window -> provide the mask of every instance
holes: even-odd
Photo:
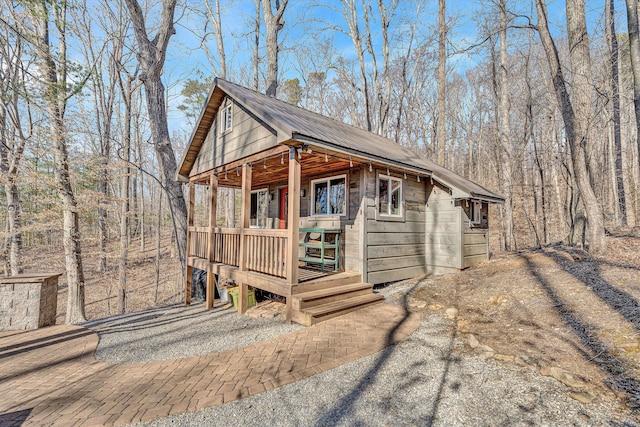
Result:
[[[221,129],[221,133],[224,133],[232,129],[232,104],[229,104],[229,105],[223,108],[220,114]]]
[[[262,189],[260,190],[252,191],[251,194],[250,219],[250,226],[254,228],[267,228],[268,214],[269,194],[268,189]]]
[[[321,215],[346,215],[346,175],[319,179],[311,181],[312,201],[312,215],[318,216]]]
[[[398,217],[402,217],[402,180],[397,178],[381,174],[378,178],[378,185],[377,189],[378,197],[378,211],[380,216]]]
[[[482,220],[482,202],[478,201],[472,201],[471,206],[471,210],[470,215],[472,224],[480,224]]]

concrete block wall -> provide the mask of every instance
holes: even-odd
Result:
[[[57,285],[59,274],[23,274],[11,277],[0,278],[0,330],[17,330],[34,329],[55,324],[57,308]]]

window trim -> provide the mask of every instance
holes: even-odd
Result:
[[[309,198],[311,206],[310,207],[310,216],[317,217],[345,217],[348,215],[349,201],[348,191],[349,187],[349,182],[347,174],[339,174],[341,175],[336,175],[319,178],[311,180],[309,185],[310,193],[307,197]],[[330,187],[330,181],[335,179],[344,178],[345,182],[345,212],[340,214],[332,213],[315,213],[315,189],[314,187],[317,182],[327,182],[328,190]]]
[[[470,214],[471,218],[471,224],[478,225],[482,223],[482,201],[471,200],[471,210]]]
[[[266,218],[268,221],[269,217],[269,209],[270,195],[268,186],[263,188],[255,189],[256,190],[251,190],[251,195],[256,194],[262,192],[266,192],[267,196],[267,216]],[[256,225],[251,225],[251,216],[249,219],[250,224],[250,228],[259,229],[265,229],[268,227],[260,227],[258,224],[258,219],[256,215]],[[251,200],[250,202],[250,212],[251,210]],[[259,206],[256,206],[256,212],[258,207]]]
[[[221,109],[220,114],[220,134],[223,135],[233,130],[233,103],[230,102]],[[228,110],[229,123],[229,127],[225,127],[227,123],[226,116]]]
[[[395,176],[385,174],[378,171],[376,179],[376,200],[375,198],[376,206],[376,214],[378,220],[403,221],[405,213],[403,179]],[[400,183],[399,208],[399,214],[391,214],[387,211],[388,212],[380,212],[380,181],[384,179],[388,181],[392,180],[396,181]]]

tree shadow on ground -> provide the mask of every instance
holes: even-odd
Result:
[[[624,395],[627,404],[631,407],[640,408],[640,382],[630,374],[624,365],[609,348],[606,344],[599,339],[595,332],[596,326],[581,320],[578,313],[571,309],[569,302],[562,300],[554,288],[553,284],[546,280],[528,255],[520,255],[526,264],[528,271],[537,281],[550,300],[557,313],[565,324],[569,327],[583,346],[575,348],[587,362],[593,364],[607,376],[607,386],[613,390]]]
[[[610,307],[617,312],[633,325],[637,332],[640,332],[640,303],[630,294],[612,285],[602,277],[602,270],[601,263],[621,268],[630,268],[625,264],[620,264],[600,261],[592,258],[586,253],[578,249],[568,248],[556,248],[557,252],[545,252],[545,254],[551,258],[568,273],[578,280],[584,283],[593,293],[597,297]],[[582,262],[589,262],[592,267],[593,275],[586,276],[579,273],[568,260],[560,254],[564,253],[575,260],[585,260]]]
[[[403,293],[400,305],[404,311],[404,315],[401,321],[387,334],[386,341],[387,346],[380,352],[371,368],[363,375],[361,380],[352,387],[351,391],[338,400],[332,407],[325,410],[318,415],[315,427],[337,426],[345,419],[351,419],[356,407],[355,402],[362,396],[365,391],[375,383],[378,374],[394,353],[396,341],[394,337],[396,333],[409,318],[411,313],[408,307],[408,298],[416,289],[421,282],[417,282],[413,287]],[[455,335],[450,338],[449,344],[443,357],[445,364],[438,388],[433,407],[430,414],[419,421],[419,425],[432,426],[438,412],[438,408],[446,385],[450,365],[453,361],[452,355],[454,346]],[[410,378],[401,388],[408,389],[420,379]],[[359,425],[364,423],[354,423]]]

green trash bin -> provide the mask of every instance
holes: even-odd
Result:
[[[238,300],[239,290],[237,286],[228,289],[227,292],[232,297],[234,307],[237,311],[238,307]],[[249,288],[248,291],[248,304],[247,306],[248,308],[253,306],[256,305],[255,295],[255,291],[253,288]]]

